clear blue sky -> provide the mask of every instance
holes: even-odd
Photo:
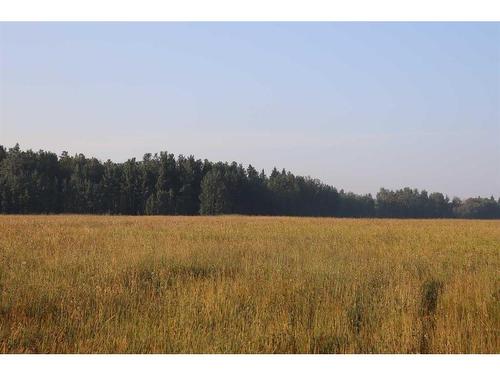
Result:
[[[22,148],[45,149],[59,153],[64,150],[120,161],[132,156],[141,158],[144,153],[165,150],[217,161],[238,161],[268,171],[274,166],[318,178],[329,184],[359,193],[375,193],[381,187],[396,188],[408,186],[447,193],[451,196],[500,195],[500,23],[118,23],[2,23],[0,27],[0,144],[11,147],[18,141]]]

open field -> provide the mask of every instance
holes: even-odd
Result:
[[[500,221],[336,219],[247,217],[239,216],[199,217],[14,216],[0,216],[0,352],[93,353],[382,353],[500,353]]]

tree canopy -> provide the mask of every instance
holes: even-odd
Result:
[[[462,200],[455,198],[451,200],[442,193],[406,188],[394,191],[382,188],[374,198],[370,195],[359,195],[336,188],[309,177],[297,176],[289,171],[274,168],[268,177],[263,170],[259,173],[251,164],[246,168],[240,164],[207,161],[163,152],[159,154],[145,154],[142,160],[130,159],[123,163],[105,162],[79,154],[71,156],[65,151],[59,157],[54,153],[43,151],[22,151],[18,145],[8,149],[0,145],[0,213],[14,214],[41,213],[69,213],[147,215],[206,215],[229,214],[310,216],[413,218],[476,218],[489,219],[500,218],[500,199],[479,197]]]

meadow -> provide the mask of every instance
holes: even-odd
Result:
[[[33,216],[0,216],[0,353],[500,353],[500,221],[443,220],[343,219],[232,216],[199,217]]]

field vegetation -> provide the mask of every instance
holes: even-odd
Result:
[[[0,216],[0,352],[9,353],[500,353],[500,221],[444,220],[345,219],[230,216],[198,217],[32,216]]]

